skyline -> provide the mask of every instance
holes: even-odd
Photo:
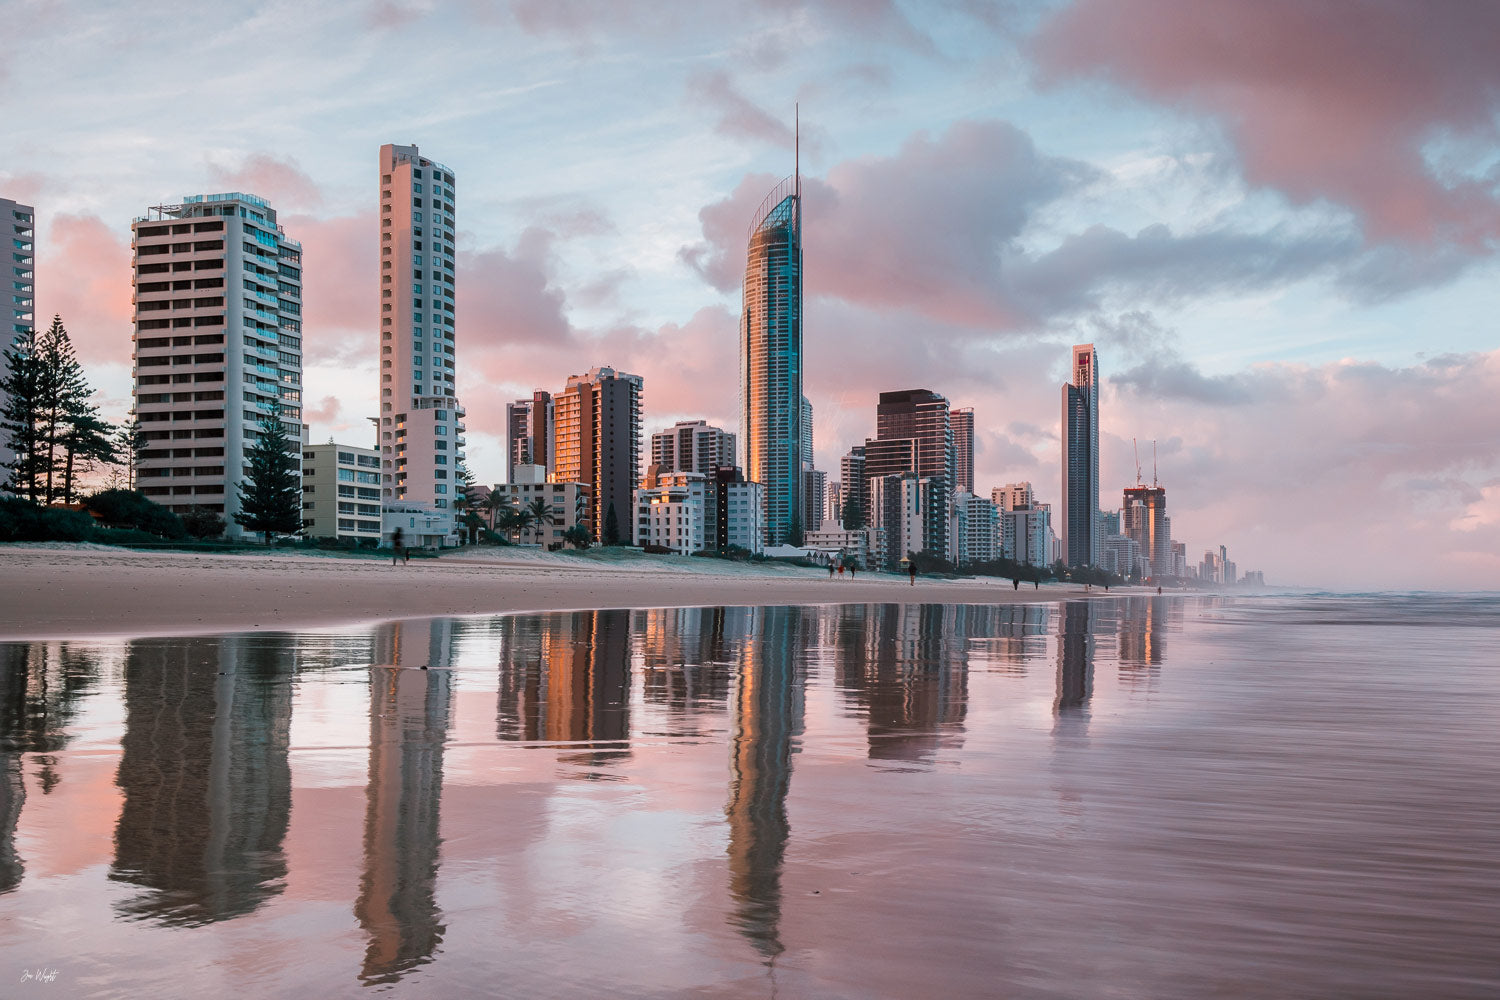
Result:
[[[490,22],[386,4],[167,16],[24,6],[13,43],[0,42],[0,102],[12,140],[0,196],[37,206],[37,317],[62,314],[114,420],[129,404],[129,219],[183,195],[243,189],[269,199],[306,256],[306,383],[312,440],[367,444],[374,374],[376,204],[366,166],[373,147],[400,140],[432,151],[465,180],[457,285],[472,468],[482,483],[503,478],[504,404],[598,364],[643,374],[649,390],[645,434],[694,418],[734,430],[735,337],[746,219],[791,159],[790,106],[802,101],[807,276],[806,381],[824,468],[872,433],[878,392],[922,384],[975,411],[976,488],[1030,479],[1044,501],[1058,501],[1056,399],[1069,343],[1096,342],[1108,360],[1102,384],[1100,493],[1111,497],[1133,481],[1130,438],[1161,441],[1161,482],[1173,492],[1173,533],[1197,551],[1222,543],[1281,582],[1475,587],[1500,576],[1500,353],[1486,317],[1496,276],[1495,70],[1473,38],[1494,37],[1495,13],[1391,4],[1350,25],[1290,4],[1203,4],[1204,14],[1167,23],[1168,4],[1043,5],[984,21],[951,6],[876,5],[859,21],[837,4],[796,4],[775,21],[759,4],[727,8],[755,30],[664,28],[636,12],[489,6]],[[162,64],[150,87],[100,52],[147,37],[166,45],[186,32],[209,43]],[[247,97],[244,77],[211,66],[227,46],[260,40],[289,71]],[[192,129],[158,132],[161,93],[176,88],[178,109],[229,108]],[[385,52],[406,44],[412,59],[404,96],[373,75]],[[1239,27],[1243,58],[1219,66],[1206,21]],[[58,83],[39,73],[38,55],[65,45],[81,71]],[[1273,64],[1307,101],[1290,117]],[[1128,46],[1106,46],[1113,17],[1131,17]],[[351,38],[338,52],[318,51],[336,33]],[[450,86],[410,87],[440,75]]]

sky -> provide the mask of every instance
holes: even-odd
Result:
[[[378,146],[411,143],[455,172],[458,197],[458,394],[469,413],[470,466],[481,483],[504,479],[503,405],[601,364],[645,377],[644,434],[692,418],[738,430],[738,322],[746,236],[759,202],[794,166],[794,109],[800,109],[805,226],[805,389],[815,408],[815,461],[836,480],[840,454],[873,434],[878,392],[920,386],[976,411],[976,490],[1029,479],[1043,501],[1058,501],[1060,393],[1071,343],[1095,343],[1102,377],[1102,507],[1112,509],[1140,473],[1166,486],[1173,533],[1194,560],[1217,545],[1273,582],[1352,589],[1500,587],[1500,6],[1452,0],[1056,0],[722,0],[505,0],[111,4],[5,0],[0,48],[0,196],[36,205],[38,323],[62,315],[109,418],[123,419],[130,402],[130,220],[198,192],[249,191],[271,200],[288,235],[305,245],[305,415],[313,440],[365,444],[375,403]]]

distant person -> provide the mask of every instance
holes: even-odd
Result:
[[[838,572],[841,579],[843,575],[845,568],[844,564],[840,563],[838,567]]]
[[[392,564],[396,565],[403,555],[403,532],[400,527],[396,527],[392,533],[393,553],[393,560]]]
[[[828,567],[830,580],[832,580],[834,576],[836,568],[834,562],[830,560]],[[841,573],[842,567],[840,564],[837,568]]]
[[[1157,587],[1157,591],[1158,595],[1161,595],[1163,591],[1162,592],[1162,588],[1160,585]]]
[[[909,571],[910,585],[914,586],[917,573],[917,569],[914,563],[910,563],[909,566]]]
[[[849,566],[849,570],[851,581],[854,579],[856,572],[857,564],[852,562]]]
[[[1019,582],[1018,578],[1013,578],[1013,590],[1019,590]]]

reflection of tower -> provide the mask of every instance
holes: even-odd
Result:
[[[965,641],[974,608],[935,606],[882,605],[841,608],[836,638],[836,679],[848,698],[866,714],[870,759],[928,761],[951,736],[962,734],[966,708],[966,674],[962,650],[949,643],[950,637]]]
[[[1063,603],[1058,640],[1058,671],[1057,696],[1054,707],[1058,716],[1071,715],[1085,708],[1092,694],[1093,668],[1093,603],[1086,601],[1072,601]]]
[[[616,609],[508,619],[511,632],[505,645],[510,657],[502,664],[498,696],[497,735],[500,739],[558,742],[621,742],[628,740],[629,718],[629,611]]]
[[[245,915],[279,892],[287,870],[282,848],[290,817],[291,787],[288,753],[291,706],[289,652],[268,636],[215,638],[132,641],[125,660],[125,727],[116,782],[125,796],[116,831],[113,879],[142,887],[146,892],[120,905],[123,912],[153,917],[169,923],[203,923]]]
[[[730,919],[762,955],[772,960],[784,950],[779,935],[782,861],[790,831],[785,805],[790,783],[792,743],[802,726],[802,689],[791,665],[804,622],[801,608],[756,608],[746,630],[734,704],[732,756],[728,804],[730,891],[736,905]]]
[[[0,893],[11,891],[20,884],[24,873],[24,864],[15,846],[15,835],[25,798],[25,791],[22,771],[23,729],[28,713],[26,690],[28,647],[20,644],[0,644]]]
[[[354,913],[370,938],[360,978],[366,984],[395,982],[406,971],[431,959],[445,931],[434,899],[438,860],[443,748],[450,718],[451,674],[445,669],[425,670],[399,666],[372,666],[370,756],[364,841],[365,865]],[[394,623],[376,642],[400,652],[405,642],[425,656],[439,635],[422,635],[429,623]]]
[[[643,673],[643,695],[646,701],[663,704],[676,711],[721,710],[728,700],[731,676],[723,650],[725,621],[730,609],[714,607],[654,609],[637,613],[643,627],[637,630],[638,659]]]
[[[1119,661],[1124,666],[1160,665],[1164,660],[1165,626],[1168,603],[1171,598],[1152,596],[1148,597],[1130,597],[1124,603],[1119,632]]]

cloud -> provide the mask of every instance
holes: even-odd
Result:
[[[279,220],[289,238],[301,242],[303,249],[304,279],[304,352],[309,362],[363,359],[375,346],[378,226],[373,210],[349,216],[279,215]]]
[[[769,143],[787,148],[792,148],[794,136],[792,127],[786,121],[774,117],[748,99],[735,88],[727,73],[721,70],[702,70],[690,75],[687,86],[690,94],[696,101],[704,103],[716,114],[715,131],[727,137]]]
[[[1044,82],[1099,76],[1147,99],[1213,116],[1235,144],[1250,183],[1275,187],[1300,204],[1326,198],[1356,211],[1370,239],[1432,245],[1452,243],[1477,251],[1500,237],[1500,209],[1493,178],[1477,178],[1463,158],[1445,167],[1431,161],[1432,142],[1476,137],[1493,143],[1500,100],[1500,61],[1494,57],[1500,32],[1500,6],[1482,3],[1424,3],[1387,0],[1354,6],[1298,0],[1206,0],[1186,5],[1168,0],[1077,0],[1046,23],[1033,42]]]
[[[56,215],[38,247],[36,324],[45,329],[54,314],[60,314],[82,362],[128,364],[132,354],[131,251],[127,237],[94,215]]]
[[[261,153],[248,155],[237,167],[231,167],[209,160],[208,169],[215,182],[226,190],[233,190],[262,196],[280,213],[291,211],[306,212],[317,208],[323,203],[323,195],[316,183],[291,159],[283,160]]]

